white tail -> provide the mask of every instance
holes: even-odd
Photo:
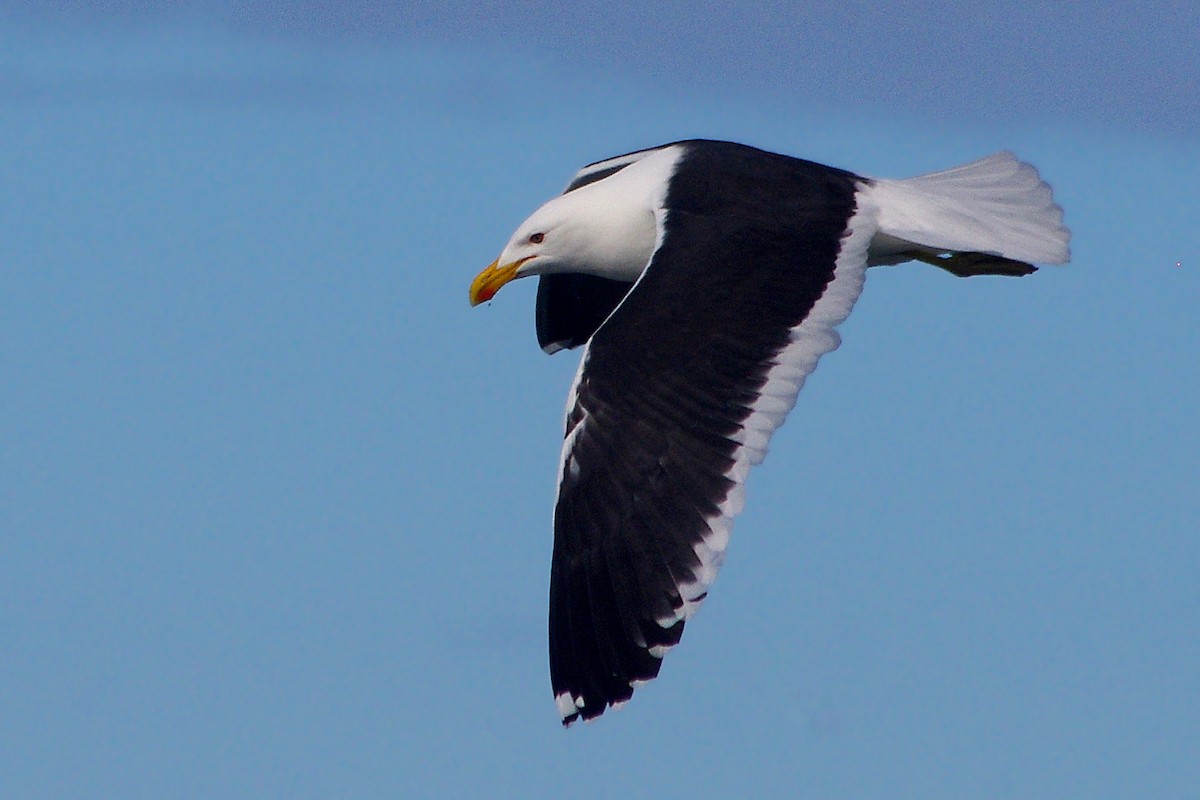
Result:
[[[1069,230],[1062,225],[1063,210],[1053,202],[1052,191],[1032,165],[1019,161],[1011,152],[999,152],[983,159],[943,171],[900,180],[876,178],[864,193],[863,200],[877,205],[878,232],[872,244],[870,264],[887,264],[907,260],[899,254],[916,250],[932,254],[950,252],[981,252],[1019,261],[1058,264],[1069,261]]]

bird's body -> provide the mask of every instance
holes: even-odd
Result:
[[[509,279],[540,274],[537,308],[538,340],[547,353],[587,343],[568,401],[555,521],[550,607],[550,676],[564,724],[627,701],[636,685],[657,676],[663,654],[680,639],[684,623],[702,603],[723,559],[733,519],[742,507],[746,474],[764,457],[768,440],[793,405],[799,389],[822,355],[838,346],[836,327],[849,313],[862,288],[868,266],[918,259],[960,275],[1031,273],[1030,261],[1065,263],[1069,236],[1050,191],[1033,168],[1004,153],[947,171],[905,180],[876,179],[728,142],[688,141],[611,158],[581,169],[563,194],[544,205],[519,227],[496,263],[479,275],[470,289],[473,304],[489,299]]]

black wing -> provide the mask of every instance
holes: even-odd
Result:
[[[679,641],[685,622],[704,598],[721,562],[733,516],[740,511],[744,476],[765,452],[767,440],[794,402],[796,393],[821,354],[838,345],[833,327],[846,317],[861,288],[873,222],[855,216],[856,175],[748,148],[718,153],[708,144],[688,151],[670,182],[661,243],[644,275],[588,343],[569,407],[555,521],[549,621],[551,681],[564,724],[595,717],[630,698],[636,685],[657,676],[664,652]]]

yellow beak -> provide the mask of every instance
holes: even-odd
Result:
[[[499,260],[495,261],[478,274],[472,282],[469,291],[470,305],[476,306],[491,299],[501,287],[515,278],[517,270],[529,258],[525,258],[504,266],[499,266]]]

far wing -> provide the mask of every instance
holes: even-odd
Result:
[[[565,273],[540,276],[537,294],[535,319],[539,346],[548,354],[577,347],[587,342],[599,327],[630,290],[633,283],[589,275]]]
[[[578,171],[564,190],[563,194],[611,176],[622,169],[655,153],[674,145],[666,144],[657,147],[640,150],[613,157],[587,165]]]

